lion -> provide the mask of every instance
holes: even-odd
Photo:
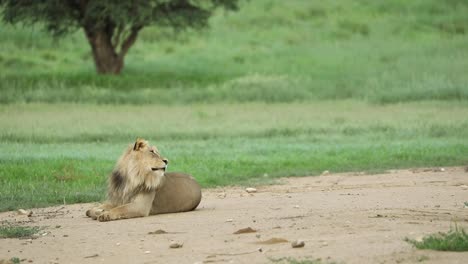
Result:
[[[192,211],[198,206],[202,198],[201,187],[192,176],[182,173],[173,172],[171,173],[166,172],[168,163],[168,159],[161,156],[157,148],[149,145],[148,141],[138,138],[135,143],[127,148],[117,162],[111,174],[109,175],[107,201],[100,205],[92,208],[86,211],[87,216],[100,221],[108,221],[140,217],[151,215]]]

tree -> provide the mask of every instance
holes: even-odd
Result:
[[[26,25],[40,23],[55,37],[60,37],[78,29],[82,28],[91,47],[97,72],[101,74],[119,74],[124,66],[124,58],[130,48],[136,41],[139,31],[146,26],[153,25],[171,27],[177,30],[185,29],[189,27],[198,28],[206,26],[209,18],[215,9],[220,7],[229,10],[237,10],[237,0],[125,0],[121,1],[113,0],[0,0],[0,9],[2,13],[4,22],[12,24],[20,22]]]

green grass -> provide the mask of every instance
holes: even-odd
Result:
[[[165,28],[145,27],[126,59],[126,66],[121,76],[96,76],[90,50],[83,33],[79,31],[57,41],[42,31],[40,25],[30,28],[0,24],[0,199],[0,211],[67,203],[98,201],[104,198],[107,176],[123,149],[137,137],[149,138],[171,161],[169,170],[190,172],[204,187],[270,182],[280,176],[318,175],[322,172],[362,171],[379,172],[389,169],[425,166],[468,165],[468,76],[466,72],[468,65],[468,3],[463,0],[401,0],[383,1],[365,0],[287,1],[258,0],[243,1],[239,13],[218,12],[210,21],[211,27],[201,32],[189,31],[176,36]]]
[[[315,1],[302,0],[284,1],[259,0],[244,1],[239,12],[225,14],[221,11],[210,20],[211,28],[201,32],[187,32],[175,38],[167,29],[151,27],[145,28],[127,58],[124,73],[118,77],[96,76],[89,48],[83,32],[79,31],[59,41],[53,40],[37,26],[33,28],[0,26],[0,103],[40,102],[51,103],[67,102],[109,104],[121,103],[130,104],[174,104],[228,102],[288,102],[339,99],[359,99],[379,104],[426,100],[468,100],[468,78],[466,74],[468,51],[468,3],[463,0],[417,0],[411,1],[337,0]]]
[[[442,251],[455,251],[457,252],[468,251],[468,235],[464,229],[455,227],[455,228],[446,233],[442,232],[424,237],[421,241],[412,240],[407,238],[406,241],[412,244],[419,249],[428,249]]]
[[[10,259],[11,262],[15,264],[17,264],[21,263],[21,261],[18,257],[14,257]]]
[[[332,172],[355,171],[382,171],[388,169],[427,166],[448,166],[468,163],[468,121],[468,107],[467,103],[447,102],[427,102],[390,105],[376,105],[355,101],[330,101],[311,103],[263,104],[256,103],[173,106],[150,105],[144,106],[109,106],[62,104],[51,105],[43,104],[9,105],[0,106],[0,181],[3,187],[0,193],[0,211],[57,204],[96,201],[105,198],[106,178],[122,151],[139,136],[151,140],[170,161],[169,171],[182,171],[192,173],[204,187],[268,182],[280,176],[293,176],[316,175],[327,169]]]
[[[37,233],[42,229],[39,227],[23,226],[19,226],[3,225],[1,226],[0,227],[0,239],[3,238],[28,238]]]

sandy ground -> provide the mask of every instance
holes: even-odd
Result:
[[[468,230],[468,209],[463,205],[468,199],[468,173],[464,168],[402,170],[375,175],[355,174],[333,174],[316,177],[286,178],[279,180],[277,185],[259,186],[256,193],[249,194],[241,187],[210,189],[204,190],[204,198],[195,212],[159,215],[143,218],[101,223],[85,217],[85,211],[92,204],[81,204],[35,209],[31,217],[19,215],[15,212],[0,213],[0,221],[21,225],[45,227],[36,239],[0,239],[0,259],[19,258],[25,263],[254,263],[274,263],[272,259],[291,257],[297,260],[320,258],[322,263],[468,263],[468,253],[442,252],[416,249],[404,241],[405,237],[417,239],[425,235],[440,231],[448,231],[455,223]],[[304,248],[291,248],[291,242],[298,239],[305,241]],[[237,230],[248,227],[255,229],[255,233],[233,234]],[[172,241],[183,243],[183,247],[174,249],[168,247]],[[157,230],[165,230],[166,234],[148,234]]]

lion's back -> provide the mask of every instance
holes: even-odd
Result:
[[[191,175],[181,173],[174,172],[170,173],[166,173],[164,183],[157,192],[152,206],[151,214],[173,213],[191,211],[195,209],[200,203],[202,195],[200,186]]]

